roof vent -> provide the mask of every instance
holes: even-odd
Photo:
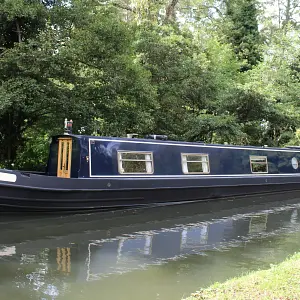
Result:
[[[134,137],[138,136],[138,134],[132,133],[128,134],[127,133],[127,138],[136,138]]]
[[[152,139],[163,140],[167,140],[168,138],[168,136],[166,135],[146,135],[145,138],[148,139]]]

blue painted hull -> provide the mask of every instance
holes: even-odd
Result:
[[[17,178],[16,182],[0,182],[0,211],[61,212],[87,211],[158,205],[162,205],[193,201],[210,201],[222,198],[229,197],[275,193],[290,191],[300,192],[300,175],[276,175],[222,176],[191,176],[187,177],[117,178],[112,177],[102,178],[73,178],[67,179],[49,176],[26,174],[11,171]]]

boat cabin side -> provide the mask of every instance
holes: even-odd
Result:
[[[48,163],[48,175],[69,178],[98,178],[110,176],[127,177],[143,176],[148,177],[158,176],[225,175],[245,175],[290,174],[300,173],[298,163],[300,159],[300,149],[251,147],[219,145],[209,145],[198,143],[190,143],[154,140],[91,137],[87,136],[64,135],[52,138]]]

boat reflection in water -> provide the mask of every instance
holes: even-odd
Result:
[[[50,295],[52,299],[59,295],[71,292],[68,284],[75,282],[79,283],[100,280],[119,274],[127,274],[136,270],[146,270],[153,265],[163,265],[171,261],[183,260],[192,255],[203,255],[216,250],[229,250],[252,240],[279,235],[300,230],[299,217],[300,199],[291,199],[285,202],[277,201],[267,203],[264,196],[264,203],[260,204],[258,199],[252,198],[251,205],[242,205],[242,200],[220,202],[218,210],[209,204],[197,204],[132,211],[61,217],[50,217],[46,219],[20,220],[6,220],[1,223],[0,266],[0,278],[2,283],[0,295],[2,299],[6,299],[2,293],[22,299],[34,295]],[[281,195],[278,199],[286,196]]]
[[[298,217],[298,211],[300,204],[298,205],[275,209],[271,211],[259,211],[255,213],[236,215],[227,218],[217,219],[211,221],[180,225],[175,227],[141,233],[136,233],[132,235],[119,237],[115,239],[104,240],[92,242],[88,244],[87,266],[86,270],[87,276],[87,280],[99,280],[104,276],[131,271],[134,269],[144,268],[148,265],[165,263],[171,260],[179,259],[192,254],[204,254],[205,251],[220,249],[237,246],[244,241],[270,234],[279,234],[285,231],[293,229],[299,230]]]

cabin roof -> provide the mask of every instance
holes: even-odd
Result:
[[[295,152],[300,150],[300,146],[277,147],[256,146],[242,145],[238,145],[214,144],[210,144],[202,142],[191,142],[171,140],[148,139],[146,138],[137,138],[117,137],[95,136],[81,135],[69,134],[67,135],[60,135],[54,136],[54,138],[65,137],[71,137],[73,138],[82,140],[83,139],[89,139],[110,140],[114,140],[127,141],[131,142],[134,141],[144,143],[142,142],[161,144],[188,145],[192,145],[215,146],[219,146],[223,148],[225,147],[232,148],[237,148],[235,147],[248,149],[250,148],[257,149],[257,148],[261,149],[263,148],[267,150],[269,149],[272,150],[286,150],[293,151],[293,148]]]

